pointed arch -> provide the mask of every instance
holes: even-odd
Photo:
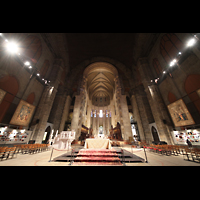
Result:
[[[28,103],[33,104],[33,103],[35,99],[35,93],[33,92],[31,93],[30,93],[26,100]]]
[[[172,103],[176,101],[177,99],[175,95],[171,92],[169,92],[168,95],[168,99],[170,103]]]
[[[17,79],[13,76],[8,75],[0,79],[0,89],[4,90],[6,93],[3,100],[0,105],[0,121],[1,123],[10,106],[18,92],[19,88],[19,84]]]
[[[190,99],[194,104],[199,112],[200,114],[200,97],[197,93],[197,90],[200,89],[200,74],[194,74],[190,75],[186,78],[184,86],[185,87],[185,91],[186,91]]]

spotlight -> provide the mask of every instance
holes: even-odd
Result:
[[[170,62],[170,66],[173,66],[175,63],[174,62]]]
[[[32,67],[33,66],[29,66],[30,70]]]
[[[188,47],[190,47],[194,45],[196,41],[195,40],[194,38],[193,38],[189,40],[187,44]]]
[[[163,71],[163,74],[167,73],[165,72],[167,71]]]
[[[174,63],[178,61],[176,60],[175,58],[173,61]]]
[[[175,59],[174,60],[170,62],[170,66],[176,65],[174,64],[178,61]]]
[[[9,42],[7,41],[6,47],[7,51],[13,54],[18,52],[19,48],[18,50],[18,45],[14,42]]]
[[[31,62],[27,61],[24,63],[26,66],[30,65],[30,63]]]
[[[37,76],[40,76],[39,72],[38,74],[37,72]]]

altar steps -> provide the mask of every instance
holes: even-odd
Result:
[[[113,147],[112,149],[108,150],[108,149],[106,150],[107,154],[107,158],[108,157],[110,156],[111,157],[114,155],[109,153],[117,153],[113,156],[115,157],[118,156],[118,159],[119,157],[121,164],[123,160],[124,162],[125,163],[131,163],[136,162],[136,163],[140,162],[144,162],[145,160],[142,158],[133,154],[132,153],[125,150],[123,156],[122,153],[121,148],[117,147]],[[90,151],[90,154],[92,150],[90,149],[84,149],[87,150],[85,153],[82,151],[80,151],[82,147],[79,148],[76,148],[73,155],[71,153],[71,151],[70,151],[59,156],[54,158],[53,161],[56,162],[73,162],[78,156],[78,154],[82,154],[82,156],[87,156],[88,154],[87,152]],[[94,153],[93,156],[99,156],[99,151],[101,155],[102,156],[106,156],[106,155],[102,154],[104,151],[105,153],[104,149],[97,150],[97,149],[92,153]],[[88,160],[85,164],[84,162],[85,165],[90,165]],[[98,161],[97,163],[96,161],[96,165],[99,165]],[[100,164],[106,164],[102,162],[101,162]],[[78,165],[78,162],[75,164]],[[107,165],[109,165],[108,163],[107,161]],[[79,165],[81,165],[84,163],[82,162],[83,163]],[[95,165],[95,163],[92,164]],[[110,163],[113,164],[115,163]],[[86,152],[86,155],[85,154]]]
[[[122,163],[121,163],[117,153],[116,154],[116,150],[112,149],[81,149],[74,160],[73,166],[82,166],[86,165],[95,166],[122,166]]]

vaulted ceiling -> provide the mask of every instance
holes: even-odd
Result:
[[[134,74],[137,67],[137,61],[139,57],[143,57],[148,56],[151,49],[159,36],[159,33],[40,33],[51,51],[56,57],[63,58],[66,69],[65,71],[66,75],[72,76],[74,71],[80,70],[77,72],[82,74],[85,69],[78,69],[78,66],[85,61],[91,59],[95,57],[104,57],[112,59],[122,63],[126,67],[130,69]],[[108,72],[104,71],[92,71],[88,78],[88,84],[90,85],[90,94],[104,96],[111,93],[113,85],[113,78]],[[123,79],[127,82],[127,77],[125,77],[122,70],[117,69]],[[91,92],[92,91],[99,91],[95,93]],[[126,89],[128,86],[124,86],[126,91]]]
[[[93,96],[98,97],[105,97],[113,94],[114,82],[114,75],[108,72],[103,71],[101,72],[93,72],[89,74],[88,78],[88,82],[89,94],[93,94]]]
[[[108,97],[108,99],[112,99],[113,93],[115,87],[115,83],[114,80],[117,74],[117,71],[115,67],[105,62],[95,62],[97,63],[93,63],[86,68],[84,72],[84,76],[86,77],[87,83],[87,88],[90,99],[91,99],[94,97]]]

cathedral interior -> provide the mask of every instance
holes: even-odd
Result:
[[[190,139],[193,145],[199,145],[200,121],[200,34],[196,33],[0,33],[0,137],[0,142],[4,143],[3,135],[9,132],[10,136],[8,143],[19,143],[25,141],[26,136],[16,137],[16,132],[27,132],[28,142],[39,143],[46,143],[49,139],[51,134],[56,135],[64,131],[75,130],[77,141],[83,140],[87,136],[95,137],[101,134],[109,138],[126,141],[137,140],[148,144],[162,142],[169,144],[186,144],[186,139]]]

